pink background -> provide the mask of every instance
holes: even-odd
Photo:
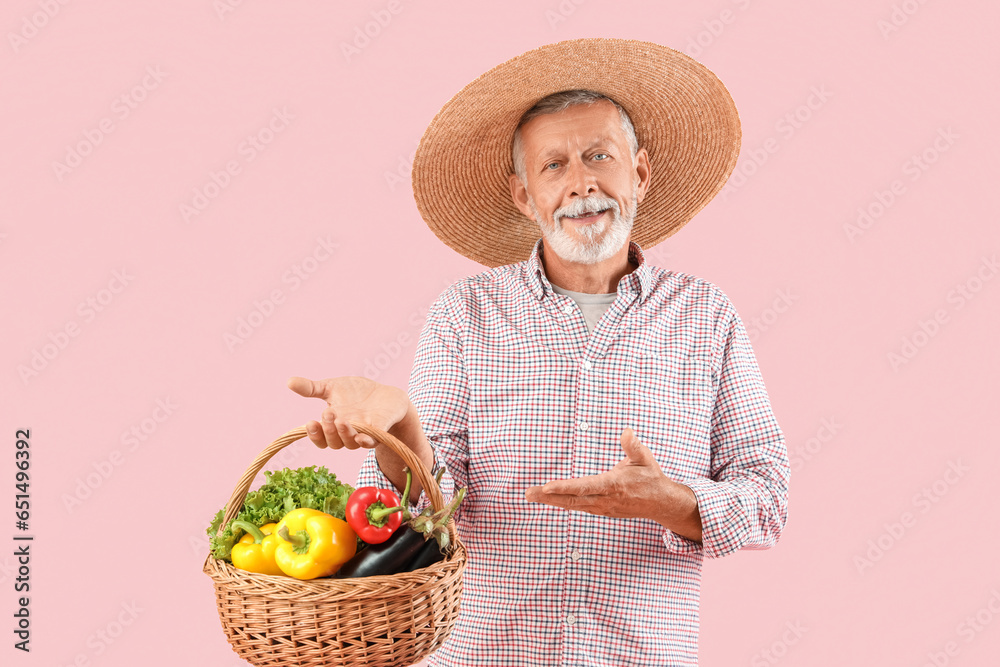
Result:
[[[0,57],[0,305],[3,322],[1,540],[13,546],[15,429],[31,428],[31,654],[13,650],[14,546],[0,547],[0,654],[6,665],[241,665],[220,631],[210,581],[201,571],[208,522],[255,453],[280,434],[317,416],[322,404],[287,391],[286,377],[366,374],[405,387],[425,309],[448,283],[484,269],[439,243],[418,216],[409,188],[408,163],[426,125],[444,102],[481,72],[527,49],[576,36],[613,36],[655,41],[694,54],[726,82],[741,112],[744,149],[731,185],[682,232],[648,253],[650,262],[710,279],[731,297],[747,326],[793,461],[789,523],[778,547],[705,563],[701,645],[702,665],[988,665],[1000,654],[1000,573],[997,569],[997,432],[984,415],[996,406],[1000,232],[987,194],[997,180],[997,4],[983,2],[724,0],[700,3],[579,0],[497,3],[378,1],[344,3],[187,0],[157,3],[14,0],[3,3]],[[352,483],[361,455],[321,451],[301,442],[279,465],[325,464]],[[242,317],[255,323],[235,345]],[[185,219],[181,206],[204,208]]]

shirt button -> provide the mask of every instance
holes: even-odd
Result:
[[[592,367],[592,363],[588,360],[584,360],[582,364],[583,369],[586,370],[590,370]]]
[[[585,421],[581,421],[578,426],[581,431],[586,431],[589,427],[589,426]]]
[[[575,624],[577,619],[576,619],[575,615],[570,614],[566,616],[565,621],[567,624],[571,625]]]
[[[572,315],[574,311],[574,307],[571,305],[569,305],[565,307],[564,312],[568,315]]]
[[[582,556],[581,552],[577,549],[574,549],[571,554],[570,558],[574,561],[578,561],[580,560]]]

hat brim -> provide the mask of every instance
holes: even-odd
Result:
[[[684,53],[654,43],[630,40],[597,38],[565,41],[534,49],[493,68],[462,89],[435,116],[421,139],[413,164],[412,187],[419,212],[432,231],[456,252],[490,267],[526,260],[540,235],[539,226],[520,212],[510,196],[509,175],[514,172],[511,151],[513,133],[521,116],[541,98],[567,89],[590,89],[614,99],[630,114],[640,146],[648,150],[652,183],[637,210],[631,239],[644,248],[652,247],[681,228],[721,190],[737,162],[741,135],[738,111],[727,89],[711,71]]]

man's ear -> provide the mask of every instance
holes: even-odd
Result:
[[[637,152],[635,159],[635,173],[638,178],[637,197],[637,202],[642,202],[651,180],[651,171],[648,154],[645,148],[641,148]]]
[[[509,182],[512,198],[515,204],[522,213],[530,219],[537,222],[533,212],[528,203],[528,195],[525,185],[516,174],[509,174]]]

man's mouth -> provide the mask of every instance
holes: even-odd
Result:
[[[585,224],[594,222],[609,209],[602,209],[601,211],[585,213],[579,216],[564,215],[563,218],[573,221],[573,222]]]

